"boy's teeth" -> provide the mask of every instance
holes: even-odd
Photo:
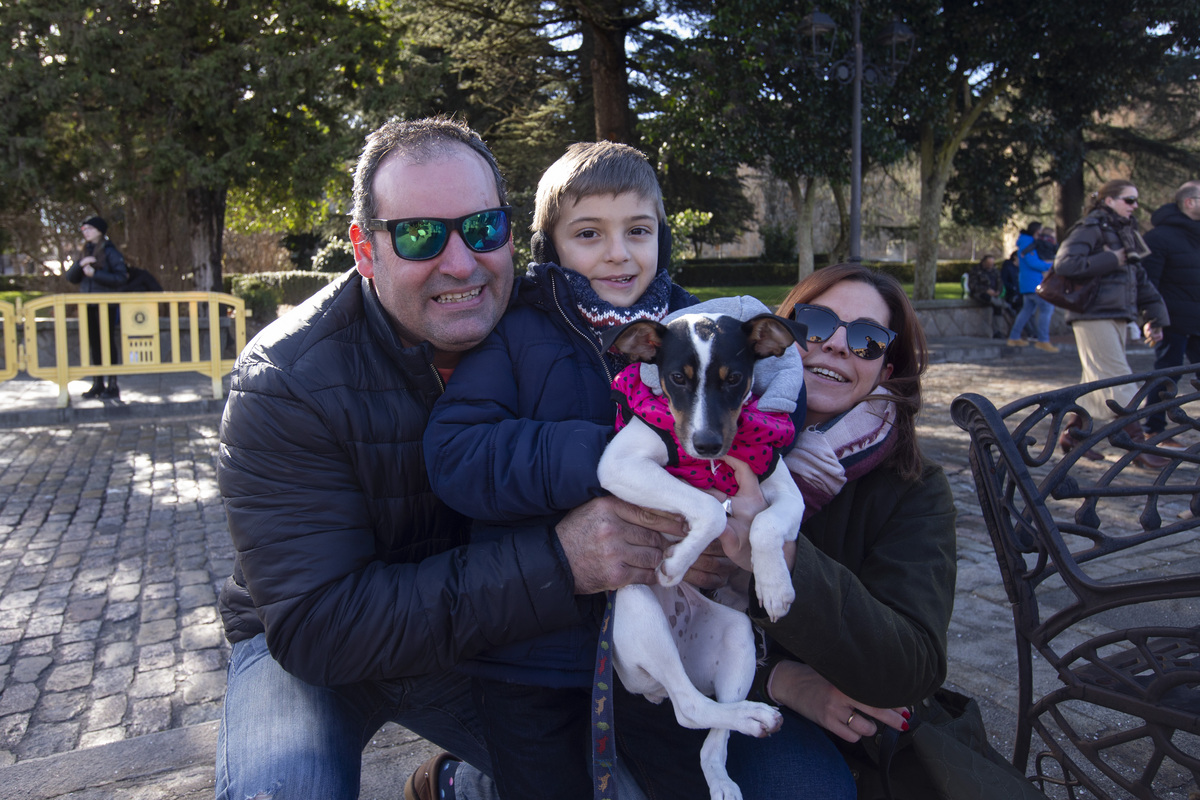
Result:
[[[480,287],[470,291],[457,293],[445,293],[434,298],[437,303],[445,303],[460,302],[478,296],[483,289]]]

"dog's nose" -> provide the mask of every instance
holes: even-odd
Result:
[[[696,455],[702,458],[715,458],[722,454],[724,447],[724,443],[723,439],[717,432],[711,431],[702,431],[694,433],[692,443]]]

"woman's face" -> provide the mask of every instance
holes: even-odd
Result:
[[[807,392],[807,425],[822,423],[846,411],[867,395],[893,371],[887,356],[873,360],[862,359],[847,347],[847,328],[839,326],[827,341],[809,344],[806,352],[802,351]],[[827,308],[844,321],[868,320],[890,328],[891,322],[888,308],[881,294],[871,285],[856,280],[846,280],[835,285],[812,300],[810,304]]]
[[[1131,217],[1138,205],[1138,190],[1133,186],[1123,188],[1118,197],[1108,197],[1104,198],[1104,204],[1121,217],[1127,219]]]

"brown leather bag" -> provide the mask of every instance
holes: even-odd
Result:
[[[1046,273],[1043,281],[1036,287],[1036,295],[1053,305],[1074,312],[1081,313],[1086,311],[1093,301],[1098,291],[1099,283],[1097,278],[1078,280],[1064,277],[1052,269]]]

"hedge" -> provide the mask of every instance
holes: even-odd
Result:
[[[297,305],[339,277],[341,273],[290,270],[286,271],[223,275],[223,291],[243,299],[255,319],[268,320],[274,319],[279,304]]]
[[[729,285],[771,285],[795,283],[797,274],[797,264],[790,262],[785,263],[748,260],[744,261],[689,260],[677,262],[671,266],[674,281],[684,285],[702,287]],[[943,261],[938,263],[936,282],[957,282],[978,262],[970,261]],[[867,265],[891,275],[904,284],[913,282],[914,264],[907,262],[862,262]],[[818,269],[826,265],[819,255],[816,259]]]

